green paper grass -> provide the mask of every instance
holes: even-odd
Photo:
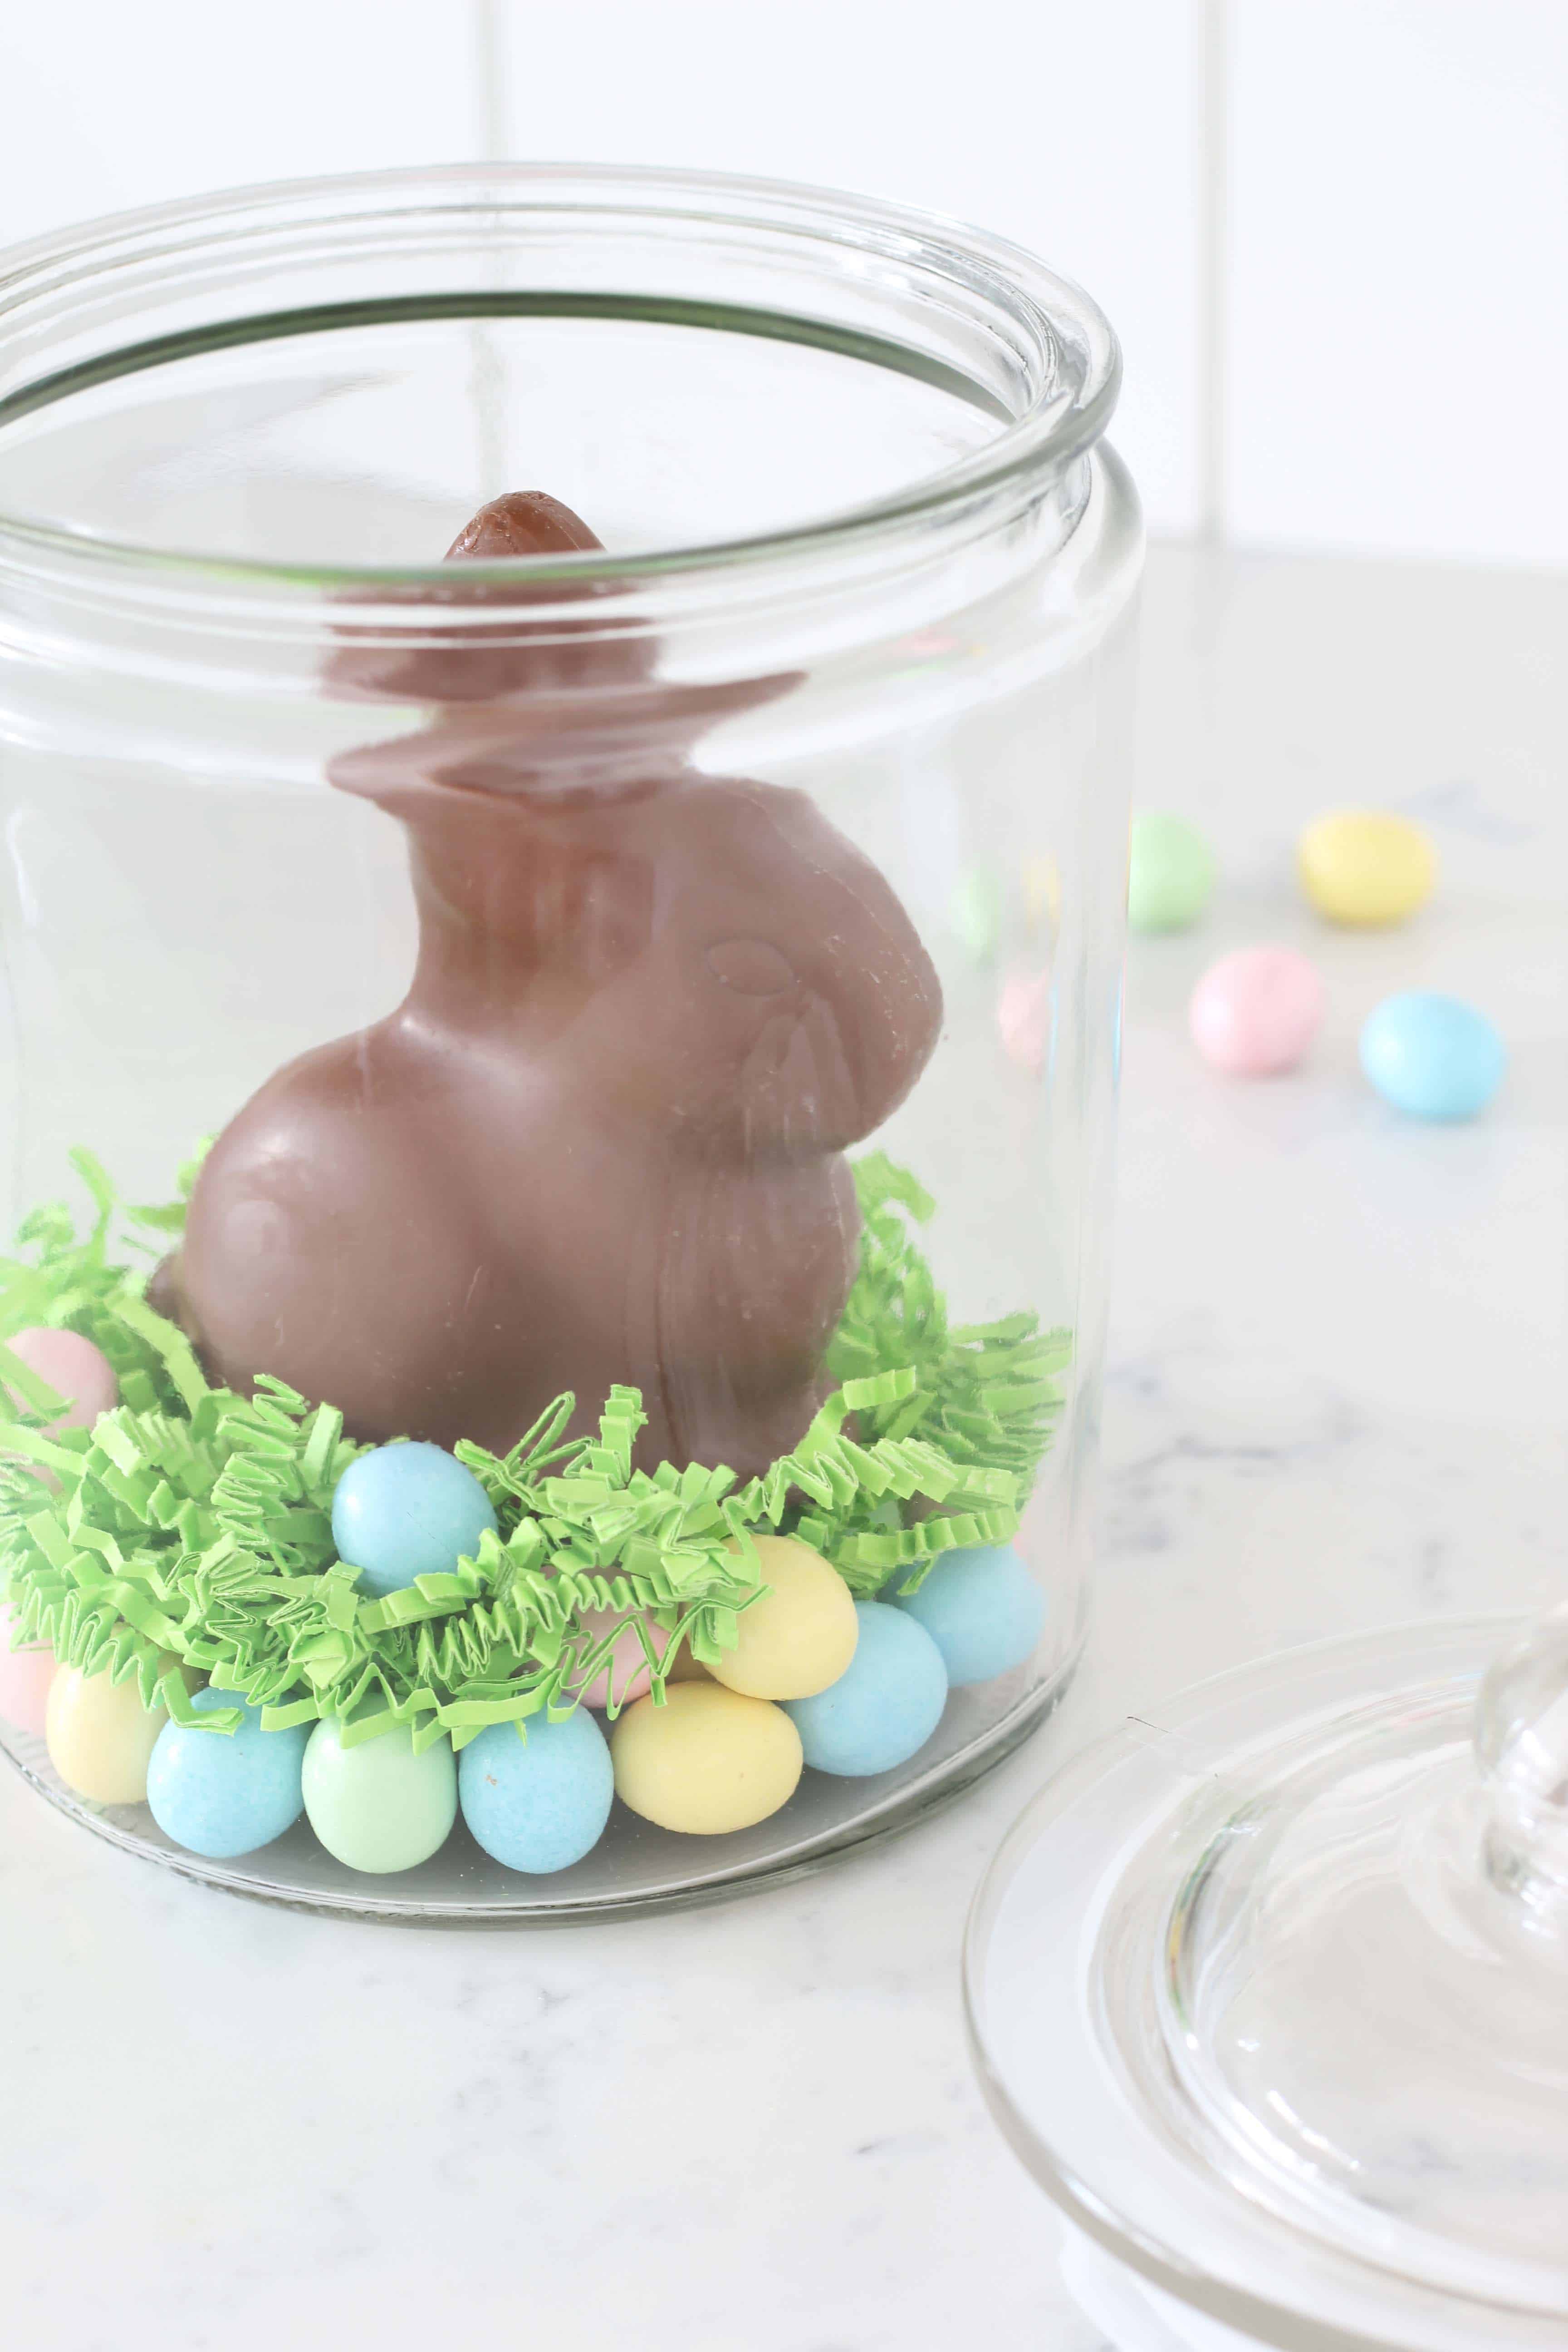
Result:
[[[0,1590],[16,1615],[16,1640],[47,1643],[63,1664],[136,1683],[180,1722],[232,1733],[237,1711],[192,1709],[182,1666],[258,1706],[268,1729],[340,1716],[348,1745],[406,1723],[419,1748],[447,1734],[459,1748],[489,1724],[564,1715],[612,1660],[622,1664],[621,1691],[646,1664],[659,1702],[667,1671],[644,1627],[629,1666],[625,1629],[595,1634],[584,1612],[647,1610],[670,1643],[711,1664],[736,1643],[738,1615],[762,1594],[753,1535],[794,1532],[829,1558],[858,1597],[870,1597],[896,1575],[909,1591],[947,1549],[1009,1540],[1059,1413],[1070,1339],[1025,1315],[955,1328],[910,1231],[933,1207],[913,1178],[877,1153],[855,1170],[864,1217],[858,1276],[827,1363],[837,1386],[794,1451],[744,1486],[724,1467],[633,1469],[633,1447],[646,1417],[636,1388],[613,1388],[594,1437],[565,1438],[576,1400],[563,1394],[504,1457],[464,1442],[455,1451],[486,1487],[499,1519],[473,1559],[381,1598],[366,1598],[332,1545],[330,1506],[338,1478],[363,1449],[343,1437],[342,1413],[263,1375],[250,1399],[208,1384],[186,1337],[145,1303],[143,1275],[112,1255],[119,1213],[108,1177],[89,1153],[72,1155],[96,1212],[84,1237],[65,1207],[41,1209],[22,1226],[16,1257],[0,1261],[0,1339],[37,1324],[74,1328],[103,1349],[120,1382],[122,1402],[89,1431],[42,1433],[62,1402],[0,1346]],[[174,1205],[124,1211],[125,1245],[155,1255],[181,1227],[195,1162]]]

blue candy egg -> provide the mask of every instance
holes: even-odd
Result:
[[[232,1735],[165,1723],[156,1741],[147,1772],[147,1802],[159,1827],[176,1844],[208,1858],[225,1859],[254,1852],[281,1835],[303,1811],[302,1765],[310,1727],[265,1731],[261,1725],[261,1710],[232,1694],[206,1688],[194,1694],[191,1706],[198,1711],[239,1707],[245,1719]]]
[[[479,1479],[449,1453],[430,1443],[408,1443],[384,1445],[359,1457],[343,1474],[334,1493],[331,1519],[333,1539],[341,1559],[359,1570],[359,1590],[378,1597],[412,1584],[420,1575],[452,1571],[459,1559],[476,1555],[483,1531],[498,1528],[495,1513]]]
[[[489,1727],[463,1749],[458,1759],[459,1801],[464,1819],[479,1846],[508,1868],[537,1875],[564,1869],[589,1853],[603,1833],[614,1794],[614,1772],[609,1747],[594,1714],[580,1706],[571,1716],[552,1724],[541,1713],[528,1719],[526,1741],[510,1722]]]
[[[1037,1645],[1045,1617],[1045,1594],[1016,1550],[987,1545],[943,1553],[914,1592],[896,1595],[897,1604],[925,1629],[942,1654],[952,1688],[984,1682],[1022,1664]]]
[[[838,1680],[816,1696],[784,1703],[800,1735],[805,1763],[816,1769],[843,1777],[865,1777],[887,1771],[910,1758],[934,1732],[946,1699],[948,1680],[941,1652],[924,1628],[904,1611],[881,1602],[858,1602],[858,1638],[853,1661]]]
[[[1430,1120],[1463,1120],[1478,1115],[1496,1094],[1506,1069],[1506,1052],[1497,1031],[1482,1013],[1461,999],[1419,989],[1386,998],[1367,1019],[1360,1036],[1360,1057],[1365,1076],[1387,1103],[1407,1115]]]

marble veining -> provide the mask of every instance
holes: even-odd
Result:
[[[958,1944],[973,1885],[1005,1825],[1070,1745],[1186,1681],[1279,1645],[1409,1615],[1542,1601],[1562,1591],[1567,1153],[1561,895],[1568,864],[1557,661],[1565,595],[1558,584],[1395,568],[1156,553],[1151,573],[1140,797],[1211,824],[1230,877],[1200,938],[1138,943],[1131,966],[1100,1623],[1094,1658],[1061,1715],[983,1788],[911,1836],[807,1881],[710,1911],[526,1936],[386,1929],[298,1916],[214,1895],[86,1838],[7,1774],[0,1778],[0,2264],[6,2342],[34,2352],[259,2352],[273,2346],[527,2339],[603,2352],[631,2340],[676,2352],[1105,2352],[1058,2276],[1051,2214],[990,2125],[968,2073],[958,2005]],[[1358,1012],[1386,985],[1442,973],[1482,996],[1516,1043],[1515,1072],[1495,1112],[1473,1133],[1404,1133],[1356,1085],[1352,1056]],[[1420,811],[1448,866],[1441,907],[1407,940],[1323,941],[1294,908],[1283,853],[1297,821],[1331,801],[1372,797]],[[1332,966],[1334,1009],[1322,1049],[1301,1080],[1237,1091],[1197,1066],[1181,1027],[1191,977],[1221,947],[1270,934],[1312,944]],[[627,2326],[632,2300],[665,2315],[656,2335]]]

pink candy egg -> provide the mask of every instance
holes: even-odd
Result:
[[[1016,972],[1005,981],[999,997],[996,1014],[998,1032],[1008,1057],[1031,1076],[1037,1077],[1043,1073],[1048,1052],[1052,1020],[1052,976],[1049,971]]]
[[[1305,957],[1289,948],[1263,946],[1237,950],[1219,959],[1202,977],[1190,1002],[1189,1026],[1197,1050],[1213,1067],[1234,1076],[1258,1076],[1278,1074],[1294,1067],[1307,1052],[1321,1022],[1325,990],[1317,970]]]
[[[596,1642],[607,1637],[617,1625],[623,1629],[608,1664],[600,1670],[580,1693],[583,1704],[600,1710],[607,1706],[611,1675],[617,1706],[626,1705],[648,1693],[651,1679],[636,1622],[639,1616],[647,1626],[657,1654],[661,1660],[671,1638],[643,1612],[583,1611],[582,1622]]]
[[[21,1731],[42,1737],[46,1730],[47,1694],[57,1667],[53,1653],[47,1645],[31,1644],[16,1650],[10,1646],[15,1630],[14,1612],[0,1604],[0,1720]]]
[[[21,1360],[59,1394],[71,1400],[69,1410],[50,1426],[51,1431],[61,1428],[91,1428],[100,1413],[113,1409],[119,1400],[117,1380],[106,1357],[93,1342],[68,1329],[37,1327],[20,1332],[6,1343]]]

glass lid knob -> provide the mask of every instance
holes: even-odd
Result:
[[[1568,1603],[1550,1612],[1500,1655],[1484,1678],[1476,1713],[1475,1747],[1485,1806],[1483,1864],[1492,1884],[1521,1906],[1532,1931],[1559,1940],[1568,1956]]]

